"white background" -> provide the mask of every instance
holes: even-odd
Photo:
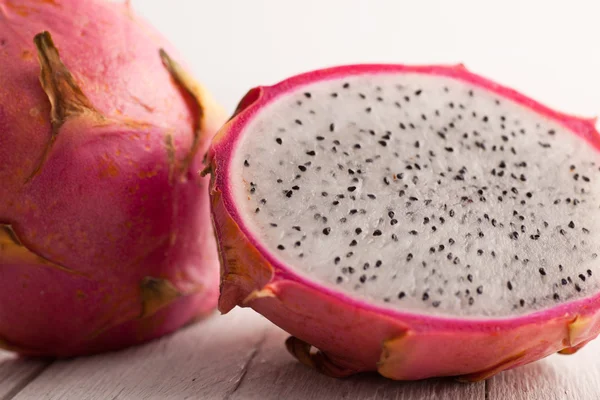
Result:
[[[132,0],[133,8],[152,23],[179,48],[191,65],[197,78],[204,83],[230,112],[245,92],[253,86],[271,84],[296,73],[337,64],[371,62],[404,63],[464,63],[471,70],[508,85],[562,111],[591,116],[600,113],[600,0],[547,0],[500,0],[494,1],[438,0],[170,0]]]

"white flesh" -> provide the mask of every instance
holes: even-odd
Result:
[[[302,275],[353,296],[396,309],[424,313],[473,317],[517,315],[553,306],[562,302],[592,295],[598,291],[599,215],[600,196],[598,151],[568,129],[512,101],[452,78],[412,73],[356,76],[311,84],[284,95],[260,111],[247,127],[232,160],[231,179],[237,204],[254,236],[280,260]]]

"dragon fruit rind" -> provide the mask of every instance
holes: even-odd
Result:
[[[288,350],[303,363],[329,375],[341,377],[364,371],[377,371],[387,377],[404,381],[444,375],[473,382],[556,353],[571,354],[599,334],[600,283],[597,256],[600,250],[600,213],[596,200],[600,195],[600,141],[592,119],[573,117],[552,110],[516,92],[467,71],[463,66],[356,65],[332,68],[296,76],[275,85],[253,89],[243,98],[235,115],[216,136],[210,151],[211,207],[221,258],[220,311],[227,312],[236,305],[251,307],[293,335],[286,343]]]
[[[127,6],[96,1],[0,1],[0,219],[0,347],[24,354],[43,356],[73,356],[121,348],[164,335],[211,311],[216,306],[218,294],[218,259],[209,215],[208,180],[197,175],[210,139],[222,120],[221,111],[175,60],[180,57],[155,31],[137,18]]]

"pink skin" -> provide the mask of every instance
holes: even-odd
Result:
[[[0,52],[4,61],[0,66],[0,175],[0,224],[10,224],[29,255],[23,257],[0,245],[0,346],[29,355],[52,356],[73,356],[116,349],[143,342],[166,334],[213,310],[217,303],[218,259],[209,217],[208,179],[197,174],[204,166],[202,160],[212,135],[224,120],[224,114],[200,88],[195,93],[203,110],[200,145],[187,167],[180,171],[184,158],[191,153],[195,121],[201,117],[193,97],[174,81],[158,54],[163,47],[173,60],[180,60],[175,50],[124,5],[88,0],[20,1],[0,0]],[[41,171],[29,180],[51,136],[50,102],[39,81],[40,67],[32,38],[43,30],[50,31],[62,60],[102,119],[94,112],[71,117],[61,127]],[[149,277],[168,285],[155,293],[142,282]],[[170,157],[166,137],[172,138],[173,146]],[[35,255],[43,257],[48,263],[36,262]]]
[[[587,139],[591,145],[600,149],[600,139],[594,125],[596,119],[584,119],[556,112],[514,91],[469,72],[462,66],[353,65],[311,72],[294,77],[270,87],[261,87],[251,90],[241,102],[235,117],[226,124],[215,138],[210,152],[212,175],[211,189],[213,221],[222,255],[221,295],[219,306],[223,313],[238,305],[251,307],[299,339],[288,342],[290,349],[302,362],[334,376],[343,376],[363,371],[378,371],[389,378],[405,380],[421,379],[436,376],[454,376],[466,380],[484,379],[498,372],[537,360],[561,350],[565,353],[576,351],[600,332],[600,294],[545,310],[513,318],[473,319],[422,315],[373,305],[313,281],[282,262],[253,236],[236,205],[230,186],[230,175],[237,173],[231,162],[237,142],[249,122],[265,106],[287,92],[299,90],[302,86],[318,81],[360,74],[416,72],[450,77],[472,83],[525,106],[565,126],[574,133]],[[320,353],[310,355],[302,341],[320,349]]]

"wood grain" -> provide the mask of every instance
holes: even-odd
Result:
[[[37,377],[49,364],[49,362],[24,359],[17,356],[11,353],[0,350],[0,400],[10,400],[24,387]]]
[[[484,383],[462,384],[449,379],[436,379],[417,382],[395,382],[384,378],[376,374],[366,374],[344,379],[335,379],[324,376],[298,363],[284,348],[284,341],[289,335],[275,327],[268,331],[265,339],[251,363],[244,379],[237,390],[231,395],[231,400],[272,399],[284,399],[288,400],[305,399],[395,399],[399,400],[428,399],[437,399],[484,400]]]
[[[593,342],[577,354],[570,356],[557,355],[513,371],[507,371],[487,381],[473,384],[461,384],[449,379],[435,379],[417,382],[394,382],[373,374],[365,374],[345,379],[328,378],[300,364],[287,353],[283,344],[288,335],[251,310],[236,309],[226,316],[215,315],[175,334],[149,344],[120,352],[47,364],[42,362],[18,359],[6,353],[0,353],[0,400],[55,399],[75,400],[118,399],[224,399],[228,400],[363,399],[403,399],[512,400],[600,400],[600,342]]]
[[[226,399],[238,386],[247,370],[249,360],[255,356],[257,348],[263,339],[267,321],[247,310],[237,311],[224,316],[215,315],[173,335],[146,345],[119,352],[85,358],[56,362],[15,397],[15,400],[67,399],[80,400],[135,399]]]
[[[489,399],[532,400],[600,400],[600,342],[596,339],[574,355],[553,355],[545,359],[514,370],[508,371],[490,379],[488,383]]]

